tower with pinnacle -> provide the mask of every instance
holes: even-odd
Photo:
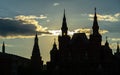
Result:
[[[101,44],[102,40],[102,36],[101,35],[99,32],[99,27],[97,18],[96,7],[94,10],[94,14],[92,30],[92,34],[90,34],[89,40],[87,37],[85,33],[74,33],[73,36],[70,37],[68,34],[68,30],[66,18],[65,9],[64,11],[62,24],[61,31],[62,35],[59,35],[58,38],[58,48],[57,50],[56,42],[54,42],[52,50],[50,52],[50,62],[47,63],[47,67],[49,72],[53,75],[58,75],[56,74],[65,75],[69,74],[72,75],[99,75],[103,75],[104,73],[108,75],[110,75],[114,74],[112,70],[113,69],[114,61],[113,63],[114,58],[112,53],[112,49],[110,48],[109,43],[107,38],[106,36],[106,41],[104,45]],[[120,52],[119,49],[119,45],[117,48],[117,52]]]
[[[90,36],[90,41],[93,45],[97,47],[100,46],[101,46],[102,37],[99,32],[99,27],[97,19],[96,8],[93,10],[95,10],[94,17],[93,25],[92,28],[93,32]]]
[[[70,40],[70,36],[68,34],[68,30],[66,18],[65,14],[65,10],[64,9],[63,20],[61,29],[62,35],[59,35],[58,37],[59,45],[59,49],[62,50],[69,45],[66,44],[68,44]]]
[[[59,45],[60,55],[60,59],[63,60],[67,57],[69,52],[67,51],[69,51],[69,47],[70,37],[68,34],[68,30],[66,18],[65,12],[65,8],[64,11],[63,18],[61,30],[62,33],[63,34],[58,36]]]
[[[34,41],[34,44],[32,52],[31,61],[32,68],[35,69],[41,70],[43,66],[43,63],[42,58],[40,54],[40,51],[38,43],[38,38],[37,33],[36,33]]]
[[[90,34],[89,43],[89,45],[88,56],[91,61],[91,62],[96,63],[96,64],[100,62],[101,54],[101,45],[102,37],[100,33],[99,32],[99,27],[97,17],[96,8],[94,8],[94,16],[92,30],[92,34]]]

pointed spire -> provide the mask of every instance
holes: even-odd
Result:
[[[36,35],[35,35],[37,38],[37,32],[36,30]]]
[[[64,19],[66,19],[65,12],[65,8],[64,11]]]
[[[108,39],[107,35],[106,37],[106,41],[105,46],[109,46]]]
[[[3,40],[2,51],[2,53],[5,53],[5,45]]]
[[[38,40],[38,36],[36,31],[35,40]]]
[[[117,42],[117,53],[119,53],[120,51],[119,46],[119,42]]]
[[[40,51],[38,43],[38,40],[37,31],[34,39],[34,44],[32,52],[31,61],[31,67],[34,69],[38,70],[42,70],[43,66],[43,63],[42,58],[40,54]]]
[[[68,28],[67,25],[65,13],[65,9],[64,8],[63,20],[61,29],[62,31],[62,35],[67,35]]]
[[[40,51],[38,43],[38,38],[37,31],[34,39],[34,44],[32,53],[32,57],[36,56],[35,57],[37,56],[40,57]]]
[[[99,32],[98,33],[99,29],[99,26],[98,25],[96,12],[96,8],[93,10],[95,11],[94,16],[93,27],[92,26],[93,32],[93,34],[98,34]]]
[[[96,7],[94,8],[95,12],[95,17],[97,17],[96,14]]]
[[[57,50],[56,39],[54,37],[54,42],[52,51],[53,50]]]

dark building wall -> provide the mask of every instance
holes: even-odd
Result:
[[[26,67],[30,64],[30,60],[22,57],[10,54],[4,53],[0,53],[0,74],[3,75],[18,75],[23,72],[23,71],[25,68]]]

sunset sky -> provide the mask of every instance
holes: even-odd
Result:
[[[89,35],[91,32],[91,30],[93,23],[94,9],[96,6],[97,10],[98,21],[100,29],[100,33],[102,34],[102,43],[103,45],[105,41],[105,37],[108,36],[108,40],[110,44],[110,46],[113,50],[113,54],[115,51],[117,42],[120,42],[120,0],[0,0],[0,45],[2,45],[3,41],[5,42],[6,46],[6,53],[8,53],[18,55],[23,57],[30,58],[31,57],[32,47],[33,49],[34,36],[36,32],[37,31],[39,35],[39,45],[42,57],[45,62],[48,61],[49,61],[49,52],[52,48],[53,43],[55,37],[57,40],[57,36],[60,35],[60,31],[62,23],[63,13],[64,9],[66,10],[66,14],[67,22],[69,30],[69,35],[72,35],[73,33],[80,32],[85,32],[89,39]],[[1,48],[0,50],[1,52]]]

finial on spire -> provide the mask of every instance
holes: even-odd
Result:
[[[2,51],[4,54],[5,52],[5,45],[3,40]]]
[[[38,42],[38,37],[37,32],[36,30],[35,38],[36,39],[34,39],[37,44]]]
[[[65,17],[65,8],[64,10],[64,19]]]
[[[99,28],[97,18],[96,12],[96,8],[94,8],[94,12],[95,10],[94,14],[94,18],[93,25],[92,30],[93,28],[93,34],[99,34]]]
[[[64,9],[64,15],[65,13],[65,7]]]
[[[36,37],[37,39],[37,34],[38,34],[36,30],[35,38]]]
[[[95,10],[96,13],[96,7],[94,8]]]
[[[64,8],[63,20],[61,29],[62,31],[62,36],[65,35],[67,35],[68,28],[67,25],[65,13],[65,9]]]
[[[95,12],[95,17],[96,15],[96,7],[94,8]]]

